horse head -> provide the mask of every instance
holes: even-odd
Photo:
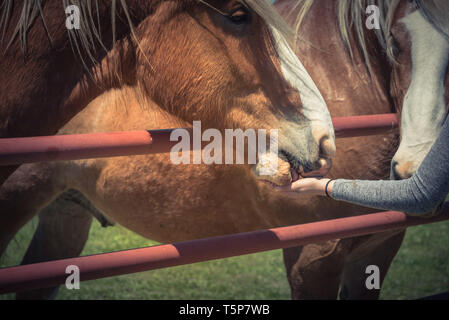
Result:
[[[391,82],[391,90],[393,98],[401,113],[401,140],[400,145],[393,159],[391,167],[391,177],[396,180],[410,177],[417,169],[427,154],[439,134],[445,119],[447,102],[445,100],[446,89],[445,84],[449,54],[449,6],[446,1],[433,0],[431,1],[404,1],[400,3],[393,19],[391,31],[397,50],[397,61],[393,65],[393,70]]]
[[[140,43],[140,50],[129,44],[123,45],[124,51],[134,48],[134,52],[122,52],[121,57],[134,56],[129,61],[133,75],[124,77],[128,79],[135,78],[136,83],[145,95],[162,110],[188,124],[201,120],[202,128],[231,129],[278,129],[278,171],[270,177],[261,175],[259,169],[262,159],[253,167],[255,175],[262,180],[267,180],[278,185],[283,185],[292,182],[291,169],[302,176],[321,170],[320,174],[325,174],[330,167],[330,159],[335,153],[335,144],[332,122],[325,102],[310,76],[290,47],[292,32],[268,1],[202,1],[191,1],[162,2],[154,9],[155,14],[141,23],[135,31]]]

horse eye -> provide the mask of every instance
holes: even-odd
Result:
[[[230,20],[236,24],[242,24],[248,22],[250,19],[250,14],[248,10],[244,7],[240,7],[232,11],[228,18],[232,19]]]

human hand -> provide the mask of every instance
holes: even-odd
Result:
[[[327,178],[303,178],[298,180],[297,180],[288,186],[279,187],[282,191],[296,193],[304,195],[313,195],[326,196],[326,184],[331,180]],[[328,194],[331,195],[333,185],[335,181],[334,180],[329,183],[327,188]]]

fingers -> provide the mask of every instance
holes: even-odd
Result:
[[[321,179],[317,178],[304,178],[295,181],[289,185],[276,187],[276,189],[279,191],[297,193],[310,194],[314,192],[316,192],[316,183]]]
[[[275,187],[275,190],[281,192],[285,193],[289,193],[297,195],[299,194],[304,195],[321,195],[321,196],[325,195],[325,190],[324,192],[326,182],[330,179],[319,177],[314,177],[312,178],[303,178],[293,182],[289,185],[283,186],[279,186]]]
[[[304,192],[313,191],[315,185],[318,180],[319,182],[319,178],[314,178],[304,178],[294,182],[294,183],[291,184],[291,190],[297,192]]]
[[[292,184],[283,186],[275,186],[274,189],[278,191],[287,192],[294,192],[293,188],[292,190],[293,182]]]

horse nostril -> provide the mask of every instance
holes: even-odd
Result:
[[[325,135],[320,139],[319,144],[319,151],[320,157],[327,158],[331,158],[335,155],[336,149],[336,147],[333,139],[332,139],[327,135]]]
[[[398,164],[398,162],[393,160],[391,164],[390,180],[401,180],[401,176],[399,174],[397,170]]]
[[[415,171],[416,165],[416,163],[407,159],[408,160],[403,160],[397,161],[393,160],[392,162],[391,169],[390,178],[396,180],[398,180],[407,179],[411,177]]]

